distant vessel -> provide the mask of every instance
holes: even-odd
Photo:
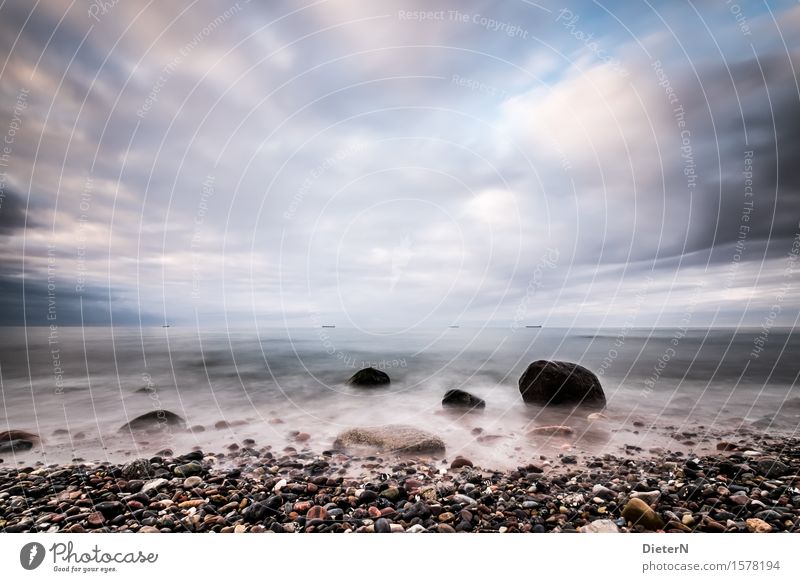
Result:
[[[160,327],[165,328],[167,328],[172,327],[168,324],[164,324]]]
[[[457,325],[450,325],[449,328],[458,328],[461,326]]]
[[[323,325],[320,327],[325,328],[334,328],[337,326],[333,325]]]
[[[539,325],[527,325],[524,327],[529,328],[540,328],[543,326]]]

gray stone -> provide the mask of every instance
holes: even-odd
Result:
[[[399,454],[418,454],[443,455],[445,451],[445,443],[437,436],[419,429],[402,425],[388,425],[383,427],[363,428],[356,428],[348,430],[338,435],[333,445],[337,449],[364,448]]]
[[[153,472],[150,463],[147,459],[140,458],[132,461],[124,465],[121,472],[123,478],[127,480],[138,479],[145,479],[151,476]]]
[[[621,533],[614,521],[607,519],[600,519],[593,521],[587,525],[581,527],[579,531],[583,533]]]

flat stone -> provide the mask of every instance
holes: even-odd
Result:
[[[388,425],[383,427],[363,428],[354,428],[339,434],[334,443],[334,448],[339,449],[365,448],[400,454],[416,454],[443,455],[445,451],[445,444],[438,436],[413,427],[402,425]]]
[[[186,478],[183,483],[183,487],[186,489],[191,489],[196,487],[200,485],[203,481],[202,477],[196,476],[191,476]]]
[[[591,522],[591,523],[581,527],[579,531],[583,533],[619,533],[620,530],[614,521],[607,519],[600,519]]]

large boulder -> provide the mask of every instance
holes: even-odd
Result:
[[[31,449],[40,440],[38,435],[20,430],[0,431],[0,452],[5,453],[20,453]]]
[[[383,452],[402,454],[413,454],[442,455],[445,451],[445,444],[438,436],[413,427],[402,425],[387,425],[382,427],[360,428],[354,428],[339,434],[334,443],[334,448],[339,449],[365,448]]]
[[[599,380],[596,375],[584,367],[572,362],[539,360],[530,364],[519,380],[519,389],[524,401],[529,404],[546,405],[580,405],[601,408],[606,406],[606,399]]]
[[[357,371],[347,382],[348,384],[356,386],[375,386],[390,384],[390,378],[386,373],[370,367]]]
[[[183,418],[176,414],[166,410],[155,410],[150,412],[140,415],[124,425],[120,429],[121,432],[146,430],[159,430],[168,427],[185,428],[185,422]]]
[[[481,409],[485,408],[485,401],[465,391],[458,389],[451,389],[446,392],[442,400],[442,406],[446,408],[456,408],[477,409]]]

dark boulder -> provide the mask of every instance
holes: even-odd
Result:
[[[120,431],[163,429],[168,427],[185,428],[185,422],[183,418],[176,414],[166,410],[155,410],[150,412],[140,415],[121,427]]]
[[[524,401],[531,404],[543,405],[583,405],[589,407],[603,408],[606,404],[606,399],[599,380],[596,375],[584,367],[570,362],[539,360],[530,364],[519,380],[519,389]]]
[[[31,449],[40,440],[38,435],[20,430],[0,431],[0,452],[23,452]]]
[[[390,378],[386,373],[370,367],[357,371],[347,382],[349,384],[355,386],[375,386],[390,384]]]
[[[448,408],[456,408],[481,409],[485,408],[485,401],[465,391],[458,389],[451,389],[446,392],[442,400],[442,406]]]

